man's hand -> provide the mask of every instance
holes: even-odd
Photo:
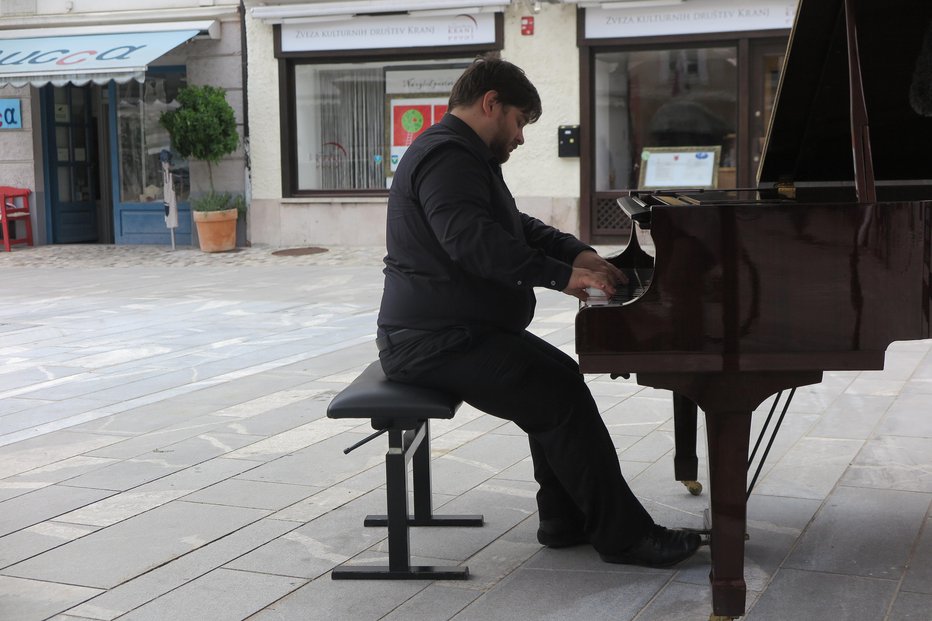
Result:
[[[588,294],[585,288],[595,288],[601,290],[608,297],[612,296],[615,291],[614,281],[605,273],[579,267],[573,267],[571,276],[567,288],[563,292],[584,301],[588,299]]]
[[[573,268],[582,268],[605,274],[611,281],[613,285],[622,284],[627,284],[628,280],[622,271],[604,259],[593,251],[588,250],[582,252],[577,256],[572,264]]]

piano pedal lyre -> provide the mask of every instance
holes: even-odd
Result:
[[[703,510],[703,517],[704,529],[683,529],[692,532],[698,533],[703,539],[703,545],[707,545],[711,538],[711,531],[712,527],[711,516],[711,512],[709,506]],[[745,531],[744,536],[744,540],[749,542],[750,538],[749,532]]]
[[[700,535],[700,546],[706,546],[710,545],[711,539],[711,529],[686,528],[682,528],[681,530],[689,533],[694,533]]]

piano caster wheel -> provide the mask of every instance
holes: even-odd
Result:
[[[709,621],[733,621],[739,618],[739,617],[710,614]]]
[[[680,481],[687,489],[691,495],[696,496],[700,495],[703,489],[702,484],[697,481]]]

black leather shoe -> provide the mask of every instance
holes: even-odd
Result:
[[[693,555],[701,544],[700,537],[698,533],[676,529],[669,529],[655,524],[645,536],[623,552],[618,554],[599,554],[602,560],[609,563],[628,564],[652,567],[670,567]]]
[[[543,545],[550,548],[565,548],[588,543],[588,539],[581,529],[577,527],[568,526],[562,522],[558,524],[550,521],[542,521],[537,532],[537,540]]]

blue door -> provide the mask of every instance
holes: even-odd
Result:
[[[150,68],[146,74],[145,82],[130,81],[123,84],[110,83],[109,90],[110,154],[113,203],[113,221],[114,241],[118,244],[171,244],[171,231],[166,227],[163,186],[163,175],[159,157],[162,149],[170,149],[170,138],[158,120],[162,113],[176,106],[175,97],[186,81],[184,67]],[[179,226],[175,231],[175,243],[189,246],[192,242],[191,214],[188,199],[190,184],[187,162],[176,156],[172,168],[179,213]]]
[[[99,156],[97,146],[97,120],[90,87],[78,87],[71,85],[56,88],[48,84],[42,89],[40,105],[44,115],[47,186],[49,204],[50,240],[54,243],[98,242],[98,202],[100,198]]]

